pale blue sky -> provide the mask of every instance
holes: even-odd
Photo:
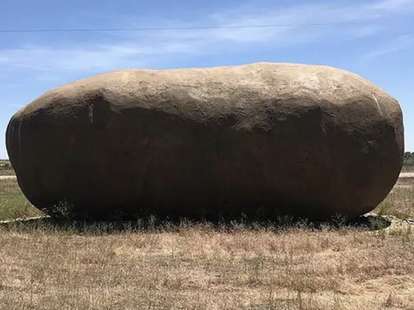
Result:
[[[0,146],[0,158],[7,157],[4,142],[4,133],[11,115],[20,108],[49,89],[65,83],[101,72],[124,68],[154,68],[197,67],[239,64],[262,61],[324,64],[342,68],[355,72],[374,82],[399,100],[404,112],[405,122],[406,150],[414,151],[414,53],[414,0],[334,1],[258,1],[223,0],[193,1],[73,0],[69,1],[57,0],[0,0],[0,133],[3,137]],[[195,27],[200,26],[215,26],[224,28],[183,30],[127,32],[75,32],[7,33],[1,30],[105,28],[176,27]],[[265,24],[283,25],[287,27],[261,28],[225,28],[228,26],[247,26]]]

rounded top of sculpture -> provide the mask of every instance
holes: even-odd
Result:
[[[254,98],[261,98],[260,101],[266,100],[284,100],[288,98],[303,98],[302,102],[330,102],[336,105],[343,105],[369,101],[380,110],[386,113],[399,110],[398,102],[381,89],[365,79],[355,74],[344,70],[322,65],[316,65],[260,62],[247,65],[198,68],[189,68],[158,70],[148,69],[128,69],[99,74],[88,78],[73,82],[49,91],[19,112],[27,113],[36,109],[67,102],[74,98],[87,97],[93,94],[97,94],[108,97],[123,97],[122,104],[141,104],[144,108],[147,101],[162,103],[171,99],[183,101],[184,106],[186,102],[195,101],[208,104],[216,103],[234,105],[241,104],[246,101],[254,105]],[[78,104],[88,104],[86,99]]]

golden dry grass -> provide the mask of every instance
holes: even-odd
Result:
[[[414,218],[414,178],[400,178],[389,195],[387,197],[376,209],[375,212],[382,215],[393,215],[399,218]]]
[[[351,228],[314,230],[299,227],[279,230],[238,226],[217,228],[207,224],[182,224],[176,227],[158,228],[143,230],[128,229],[104,234],[101,229],[80,230],[50,226],[23,228],[18,226],[0,229],[0,309],[355,309],[414,309],[414,236],[408,231],[395,234],[377,233]]]
[[[209,223],[188,223],[155,225],[151,220],[148,225],[127,226],[121,229],[114,229],[107,225],[99,226],[72,227],[47,223],[0,226],[0,309],[220,309],[414,309],[414,228],[407,227],[389,232],[383,231],[369,231],[361,227],[350,227],[313,229],[297,222],[294,226],[280,227],[271,224],[238,222],[216,225]],[[399,182],[393,192],[376,211],[406,216],[413,215],[413,198],[410,194],[414,180],[405,180]],[[11,191],[18,206],[20,197],[12,183],[3,183],[3,195]]]
[[[10,169],[0,169],[0,176],[9,176],[14,175],[14,171]]]

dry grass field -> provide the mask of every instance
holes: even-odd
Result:
[[[411,166],[404,166],[402,170],[404,172],[414,172],[414,165],[409,165]]]
[[[11,166],[10,162],[7,160],[0,160],[0,176],[9,175],[14,175],[14,171],[12,167]]]
[[[184,223],[175,227],[166,227],[142,230],[129,229],[108,233],[91,228],[84,230],[60,229],[54,226],[32,227],[9,227],[0,231],[0,273],[0,309],[405,309],[414,309],[414,244],[411,232],[405,230],[391,234],[370,232],[363,229],[349,228],[313,230],[305,227],[294,227],[283,229],[274,229],[270,227],[213,227],[207,224],[191,225]]]
[[[4,180],[0,180],[0,220],[11,219],[16,218],[36,216],[43,214],[31,205],[24,196],[19,188],[15,179],[6,179]]]
[[[315,228],[305,223],[294,223],[282,226],[270,223],[246,223],[242,221],[218,224],[206,223],[160,223],[155,218],[116,227],[111,224],[84,224],[72,225],[41,222],[0,225],[0,309],[239,309],[414,309],[414,227],[406,226],[390,230],[371,230],[363,226],[325,225]],[[414,179],[401,179],[389,197],[377,208],[376,213],[396,215],[403,218],[414,217]],[[15,180],[2,180],[0,184],[0,219],[40,214],[26,202],[18,188]]]
[[[414,218],[414,176],[409,178],[400,178],[389,195],[377,208],[375,212],[382,215],[393,215],[399,218]]]

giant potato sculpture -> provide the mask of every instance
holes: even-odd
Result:
[[[397,101],[369,82],[354,74],[331,67],[289,64],[260,63],[233,67],[168,70],[131,70],[108,73],[72,83],[48,92],[15,114],[7,128],[7,149],[20,186],[27,197],[35,206],[51,210],[59,201],[68,201],[79,217],[107,218],[119,213],[133,215],[142,211],[174,217],[183,216],[208,217],[262,214],[269,217],[285,214],[321,219],[336,215],[355,217],[373,209],[385,198],[397,179],[402,165],[403,143],[402,113]]]

